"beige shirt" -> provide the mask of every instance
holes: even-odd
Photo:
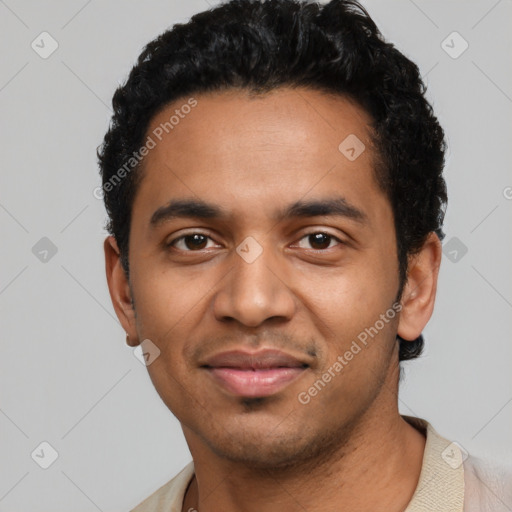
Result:
[[[404,512],[512,512],[512,468],[499,468],[467,454],[457,445],[440,436],[426,420],[409,416],[401,416],[426,436],[426,442],[420,475],[417,487],[409,504]],[[136,507],[130,512],[181,512],[185,492],[194,474],[194,465],[191,461],[180,473]]]

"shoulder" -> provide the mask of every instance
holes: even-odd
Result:
[[[416,491],[408,511],[419,510],[454,510],[468,512],[512,512],[512,467],[497,464],[488,459],[470,455],[457,444],[440,435],[428,421],[414,417],[404,416],[402,417],[426,436],[426,443],[420,480]],[[431,507],[433,498],[436,502],[436,507]]]
[[[192,461],[187,465],[172,479],[157,490],[130,512],[181,512],[184,496],[187,488],[194,474],[194,466]]]
[[[463,463],[465,488],[464,499],[464,512],[507,512],[512,510],[512,467],[500,465],[488,460],[470,455]]]

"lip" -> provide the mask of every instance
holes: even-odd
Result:
[[[222,388],[234,395],[253,398],[269,396],[277,393],[302,375],[309,366],[306,362],[278,350],[267,349],[256,352],[251,352],[236,350],[217,354],[207,360],[202,366]]]

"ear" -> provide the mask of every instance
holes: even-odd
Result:
[[[128,335],[127,342],[130,346],[136,346],[140,344],[136,330],[135,313],[132,303],[132,298],[129,283],[121,263],[120,252],[116,241],[113,236],[108,236],[104,242],[105,261],[107,282],[113,306],[117,316],[122,326]]]
[[[410,258],[406,282],[401,301],[402,308],[398,326],[398,335],[405,340],[414,340],[420,336],[424,328],[431,317],[434,306],[437,287],[437,283],[442,254],[442,246],[437,234],[431,232],[419,253]]]

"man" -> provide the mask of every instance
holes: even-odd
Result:
[[[151,379],[165,404],[180,421],[194,462],[133,510],[142,511],[451,511],[511,510],[512,500],[511,476],[497,474],[436,432],[426,420],[398,414],[399,362],[419,356],[423,345],[422,331],[432,314],[441,255],[442,225],[447,198],[443,174],[445,137],[426,99],[418,68],[383,38],[365,10],[354,1],[334,0],[324,6],[297,0],[235,0],[194,16],[189,23],[178,25],[147,45],[125,84],[115,92],[113,121],[99,154],[110,234],[105,243],[107,277],[113,304],[131,347],[142,343]]]

